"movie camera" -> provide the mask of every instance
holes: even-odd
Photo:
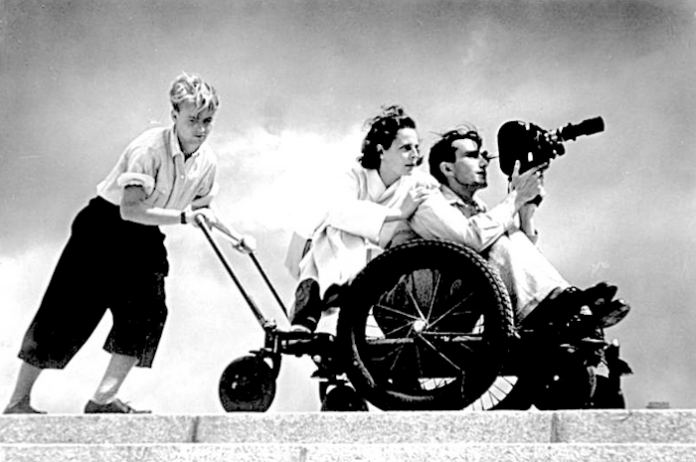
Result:
[[[532,123],[517,120],[509,121],[502,125],[498,132],[498,144],[500,168],[510,178],[517,160],[521,161],[520,173],[536,166],[544,164],[565,153],[564,142],[574,140],[579,136],[596,134],[604,130],[604,120],[600,117],[595,117],[576,124],[569,123],[554,130],[546,130]]]

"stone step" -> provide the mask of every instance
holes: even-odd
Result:
[[[248,445],[260,444],[281,445],[372,445],[529,444],[681,444],[696,445],[696,410],[620,410],[604,411],[583,411],[526,411],[466,412],[387,412],[353,413],[243,413],[204,415],[49,415],[40,416],[14,415],[0,416],[0,445],[6,445],[131,445],[175,445],[191,443]]]
[[[491,443],[487,444],[463,443],[329,444],[293,444],[263,443],[249,444],[172,443],[162,444],[0,444],[0,461],[25,462],[93,462],[97,461],[120,462],[191,462],[195,461],[216,462],[374,462],[566,462],[574,461],[593,462],[677,462],[692,461],[696,452],[696,444],[673,444],[645,443],[617,444],[565,443]]]

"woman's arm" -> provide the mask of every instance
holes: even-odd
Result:
[[[420,187],[414,187],[405,192],[403,200],[397,201],[394,206],[388,206],[370,200],[371,193],[375,193],[370,189],[380,187],[370,182],[372,173],[356,170],[352,170],[343,177],[342,181],[338,182],[334,191],[332,205],[326,216],[325,224],[348,233],[363,237],[373,242],[378,242],[383,225],[389,222],[408,220],[413,214],[420,203],[425,199],[432,188]],[[372,178],[373,183],[378,180]]]

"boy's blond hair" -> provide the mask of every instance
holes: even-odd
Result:
[[[192,102],[195,106],[198,113],[204,110],[210,110],[215,111],[219,107],[220,103],[214,87],[203,80],[200,76],[183,72],[173,81],[170,91],[170,101],[174,110],[178,112],[180,104],[187,102]]]

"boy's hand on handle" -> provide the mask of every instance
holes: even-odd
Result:
[[[221,221],[218,218],[215,212],[212,208],[200,208],[186,213],[187,223],[193,223],[200,228],[202,222],[205,222],[208,227],[217,229],[226,238],[231,242],[233,248],[241,253],[248,254],[255,252],[257,246],[255,238],[249,235],[242,235],[228,227]]]
[[[218,224],[218,220],[213,210],[206,208],[200,208],[193,211],[186,212],[186,222],[194,224],[196,226],[200,226],[200,220],[202,220],[210,227],[214,226]]]

